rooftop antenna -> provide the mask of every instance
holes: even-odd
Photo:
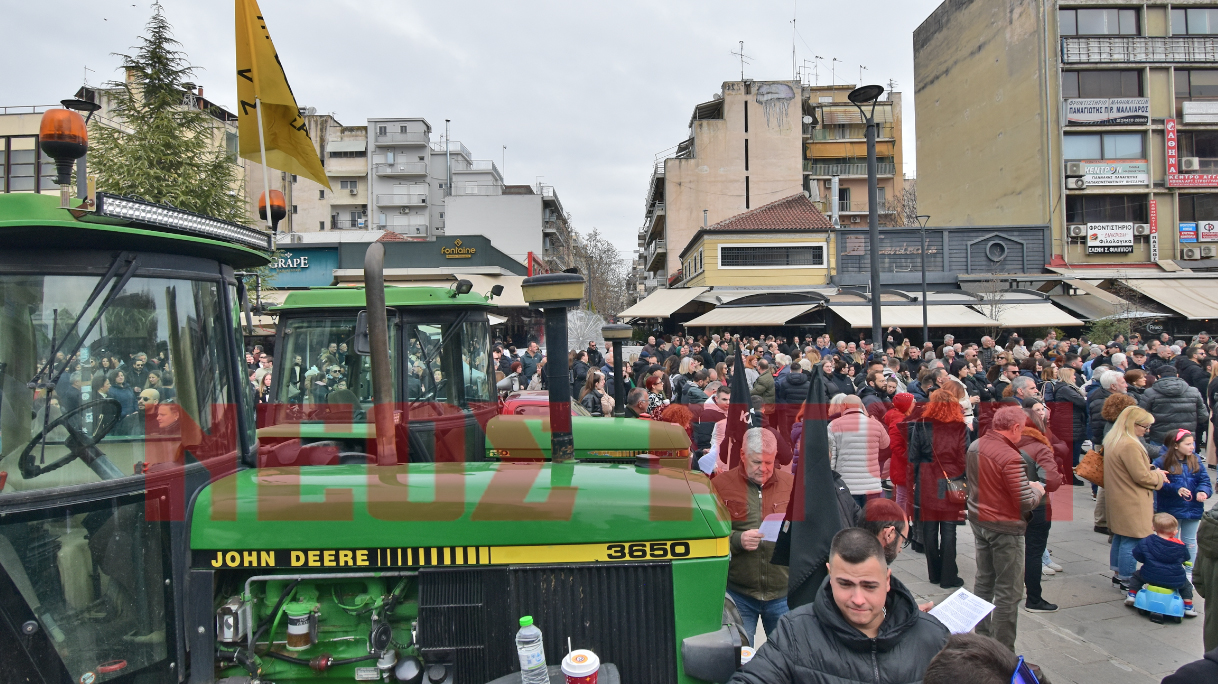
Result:
[[[897,87],[897,83],[894,79],[890,79],[888,83],[888,99],[890,100],[892,99],[891,94],[895,91]]]
[[[818,55],[814,55],[814,85],[817,86],[819,85],[819,63],[825,59],[823,57]]]
[[[859,66],[860,72],[859,81],[857,81],[861,84],[865,82],[863,75],[863,71],[868,70],[867,66],[861,65]]]
[[[835,87],[836,83],[835,78],[835,64],[839,61],[843,61],[834,57],[831,61],[831,87]]]
[[[83,85],[87,87],[88,85],[88,72],[92,72],[96,73],[95,70],[91,69],[85,65],[84,68],[84,72]]]
[[[799,80],[796,55],[796,28],[797,6],[797,0],[793,0],[793,18],[791,22],[792,24],[792,57],[793,79]]]
[[[745,54],[743,49],[744,41],[739,41],[739,52],[734,51],[729,54],[731,54],[739,57],[741,64],[741,81],[744,81],[744,68],[745,64],[751,64],[751,58]]]

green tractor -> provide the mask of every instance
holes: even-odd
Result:
[[[572,420],[573,449],[551,459],[549,423],[542,417],[497,416],[485,314],[494,306],[483,297],[434,289],[383,288],[381,302],[365,302],[361,289],[292,294],[281,313],[276,404],[259,407],[243,365],[241,311],[246,298],[237,271],[267,264],[273,245],[263,232],[131,198],[99,195],[93,207],[54,196],[0,194],[0,558],[0,680],[60,682],[491,682],[519,671],[513,638],[520,616],[531,615],[544,634],[547,662],[557,664],[570,645],[595,651],[605,665],[603,681],[654,682],[723,681],[739,663],[739,639],[723,620],[730,523],[703,476],[653,457],[666,454],[684,465],[688,446],[659,426],[607,418]],[[338,362],[346,387],[289,384],[293,349],[310,362],[349,332],[351,348]],[[370,355],[364,356],[359,311],[368,311]]]

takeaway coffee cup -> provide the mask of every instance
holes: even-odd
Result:
[[[741,665],[747,664],[753,658],[755,654],[755,650],[753,648],[746,646],[741,646],[741,656],[740,661]]]
[[[597,684],[597,675],[600,664],[598,656],[590,650],[573,650],[562,659],[561,670],[565,676],[566,684]]]

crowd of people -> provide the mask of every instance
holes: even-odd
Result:
[[[1211,416],[1218,398],[1218,344],[1203,332],[1185,340],[1117,336],[1113,341],[1057,338],[960,341],[947,334],[939,344],[911,345],[898,328],[888,330],[887,345],[832,340],[732,335],[651,337],[624,369],[626,416],[681,424],[691,437],[696,465],[707,473],[733,519],[728,595],[750,640],[759,620],[770,637],[739,681],[826,681],[872,680],[851,668],[874,667],[874,660],[852,664],[839,654],[858,652],[859,643],[881,643],[893,673],[883,681],[947,680],[950,673],[979,658],[1010,666],[1004,681],[1012,681],[1018,611],[1056,612],[1042,593],[1042,578],[1064,571],[1050,553],[1055,506],[1070,507],[1069,487],[1095,498],[1095,532],[1110,539],[1112,581],[1129,603],[1146,582],[1179,591],[1189,618],[1198,615],[1191,598],[1211,587],[1218,617],[1218,520],[1207,517],[1204,502],[1214,493],[1206,463],[1214,463]],[[867,543],[858,533],[838,534],[828,566],[828,577],[813,603],[789,610],[786,568],[772,561],[773,544],[760,533],[762,520],[786,512],[801,448],[803,405],[818,373],[830,402],[827,446],[836,485],[853,506],[854,524],[875,528],[874,507],[881,523]],[[924,555],[929,580],[948,590],[965,585],[956,560],[958,530],[968,522],[978,561],[973,592],[996,606],[969,641],[928,625],[887,565],[905,544]],[[613,359],[590,345],[567,359],[573,397],[596,415],[611,415]],[[730,468],[724,444],[737,348],[742,352],[748,426],[740,464]],[[502,353],[508,369],[544,389],[544,357]],[[819,635],[838,634],[843,641],[828,646],[810,641],[804,621],[821,622]],[[1085,459],[1103,463],[1091,482],[1077,477],[1074,468]],[[1205,650],[1218,648],[1217,617],[1205,625]],[[901,642],[912,642],[925,657],[909,656]],[[1006,649],[999,659],[983,636]],[[931,657],[954,662],[932,667]]]
[[[166,353],[162,350],[153,356],[141,351],[121,355],[100,349],[96,354],[77,354],[69,362],[63,352],[58,352],[54,360],[47,360],[52,377],[59,377],[52,392],[37,392],[35,408],[41,422],[42,408],[47,408],[46,421],[50,422],[66,415],[73,426],[96,433],[103,426],[110,427],[107,436],[126,437],[145,435],[146,409],[161,404],[173,404],[176,396],[173,373]],[[67,434],[61,429],[50,435],[55,439],[62,439]],[[79,411],[81,405],[93,406],[92,410]],[[110,398],[114,402],[100,402]]]

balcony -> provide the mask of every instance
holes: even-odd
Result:
[[[453,173],[464,172],[490,172],[496,176],[503,178],[496,164],[490,160],[473,160],[468,167],[461,168],[453,167]]]
[[[1171,37],[1121,36],[1094,36],[1090,37],[1063,37],[1061,46],[1062,64],[1128,63],[1218,63],[1218,36]]]
[[[331,230],[371,230],[371,223],[366,219],[353,220],[348,219],[344,220],[331,220]]]
[[[375,175],[388,177],[401,176],[427,175],[427,164],[424,162],[404,162],[391,164],[385,163],[372,165]]]
[[[388,132],[384,134],[376,134],[375,139],[376,144],[403,144],[408,143],[421,144],[425,144],[429,143],[429,135],[421,131],[403,133],[399,132]]]
[[[449,141],[447,151],[452,155],[463,155],[467,158],[472,159],[472,153],[459,141]],[[443,142],[430,143],[430,148],[432,152],[441,153],[446,153],[446,144]]]
[[[387,207],[418,206],[427,204],[427,195],[423,194],[380,194],[376,195],[376,206]]]
[[[804,173],[814,176],[830,177],[835,175],[840,176],[856,176],[867,177],[867,163],[837,164],[823,164],[817,163],[813,160],[804,160]],[[877,176],[895,176],[895,163],[877,163]]]
[[[503,186],[495,183],[486,183],[460,182],[454,181],[452,195],[457,196],[488,196],[503,195]]]
[[[814,141],[865,140],[866,130],[865,125],[851,125],[845,126],[831,125],[827,127],[822,127],[812,124],[803,124],[803,135]],[[894,139],[894,128],[892,123],[878,124],[877,139]]]
[[[650,292],[661,287],[665,282],[664,278],[657,277],[646,278],[643,282],[646,292]]]
[[[645,268],[651,269],[653,265],[658,267],[663,265],[663,261],[666,256],[666,240],[660,239],[652,241],[646,248],[644,263]],[[660,263],[655,263],[658,259]]]

